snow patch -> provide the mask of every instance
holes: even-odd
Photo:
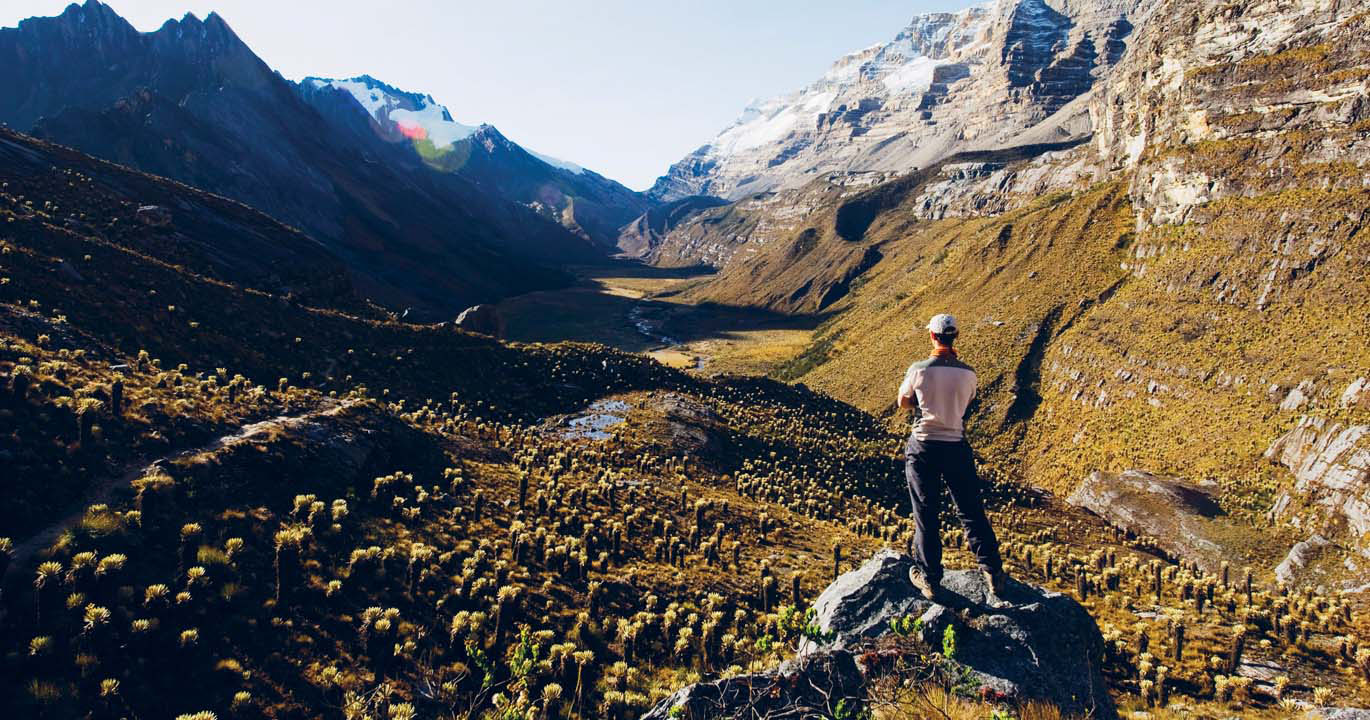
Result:
[[[344,80],[316,78],[307,79],[316,88],[330,87],[346,91],[377,121],[393,123],[404,136],[413,140],[430,140],[437,149],[446,148],[473,135],[479,128],[455,122],[446,107],[439,104],[430,96],[392,94],[387,88],[367,77],[358,77]]]
[[[939,63],[930,57],[922,56],[906,63],[890,72],[882,78],[882,84],[891,92],[897,92],[924,91],[931,87],[934,73]]]
[[[528,150],[529,153],[543,162],[554,167],[568,171],[574,174],[583,174],[586,172],[585,168],[576,164],[530,150]]]

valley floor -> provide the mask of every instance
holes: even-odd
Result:
[[[806,347],[823,316],[790,316],[754,308],[692,303],[679,298],[682,292],[713,277],[708,268],[665,269],[622,260],[611,264],[573,268],[580,281],[569,288],[531,293],[506,299],[498,307],[507,324],[507,339],[520,342],[552,342],[565,341],[598,342],[624,351],[646,354],[673,368],[737,374],[769,374]]]

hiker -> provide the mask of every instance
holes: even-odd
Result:
[[[977,378],[973,369],[958,359],[954,344],[959,334],[955,318],[948,314],[938,314],[926,325],[934,348],[931,357],[911,365],[898,391],[897,407],[915,409],[915,421],[905,449],[905,471],[916,523],[914,566],[910,569],[910,580],[918,591],[929,600],[935,599],[943,573],[940,522],[943,484],[948,489],[971,548],[996,601],[1006,582],[997,540],[985,514],[972,451],[963,431],[977,387]]]

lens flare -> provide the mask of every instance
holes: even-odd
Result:
[[[413,141],[421,141],[428,139],[428,132],[426,128],[416,123],[403,121],[398,121],[397,125],[399,132],[406,138]]]

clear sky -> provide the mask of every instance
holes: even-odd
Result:
[[[915,14],[969,7],[970,0],[408,0],[108,0],[109,4],[141,31],[154,30],[167,18],[216,10],[267,63],[294,81],[306,76],[349,77],[366,73],[406,90],[430,93],[464,124],[490,123],[525,147],[583,165],[636,189],[645,189],[674,162],[706,142],[736,117],[750,100],[796,90],[820,76],[839,56],[892,38]],[[0,4],[0,26],[12,26],[26,16],[59,14],[68,3],[60,0],[3,0]]]

